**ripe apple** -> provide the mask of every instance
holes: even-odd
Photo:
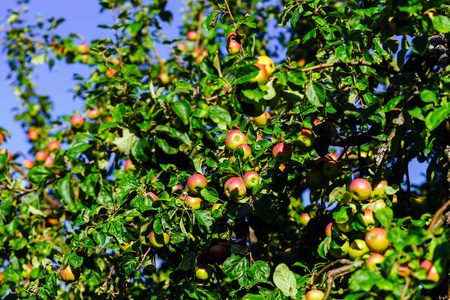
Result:
[[[226,136],[225,141],[225,145],[228,150],[232,151],[239,145],[244,144],[248,144],[248,139],[246,135],[239,130],[235,129],[236,130],[231,130]]]
[[[182,52],[186,51],[187,47],[184,43],[178,43],[176,46],[178,50]]]
[[[366,261],[365,265],[368,269],[373,270],[380,264],[384,261],[385,257],[382,254],[378,253],[372,253],[371,256],[366,259]]]
[[[307,300],[323,300],[325,295],[321,290],[318,290],[314,289],[307,292],[305,298]]]
[[[4,141],[4,137],[3,134],[0,133],[0,145],[2,145]]]
[[[148,196],[150,196],[155,202],[158,198],[159,200],[159,196],[158,196],[152,192],[149,192],[145,195]]]
[[[322,170],[318,169],[312,169],[312,170],[306,173],[306,185],[311,189],[316,189],[320,187],[322,185],[323,181],[323,175]]]
[[[234,40],[230,40],[227,44],[227,50],[229,54],[234,55],[239,53],[241,49],[241,45],[238,41]]]
[[[350,245],[347,239],[342,245],[341,247],[336,249],[332,248],[330,248],[329,252],[333,257],[338,258],[346,257],[349,251]]]
[[[71,126],[76,129],[80,129],[84,125],[85,121],[83,117],[79,115],[74,115],[71,119]]]
[[[245,162],[249,157],[251,153],[251,148],[246,144],[241,144],[239,145],[233,150],[236,151],[236,149],[240,148],[244,149],[243,150],[244,156],[243,154],[242,158]]]
[[[54,158],[50,156],[47,156],[43,165],[47,167],[52,168],[54,165]]]
[[[371,198],[375,198],[384,196],[385,194],[385,189],[384,191],[385,186],[388,186],[388,182],[385,180],[383,180],[377,184],[374,188],[371,194]]]
[[[247,192],[246,187],[244,183],[241,178],[236,177],[234,177],[227,180],[224,186],[224,191],[226,196],[230,199],[235,200],[244,198]]]
[[[336,224],[333,220],[333,222],[331,222],[326,226],[325,231],[326,236],[328,237],[332,236],[333,227],[334,228],[336,228]]]
[[[88,60],[90,56],[89,54],[83,54],[81,58],[81,60],[83,63],[87,63]]]
[[[356,178],[358,179],[353,180],[350,185],[349,188],[349,192],[351,193],[354,200],[361,201],[368,199],[370,197],[372,190],[371,184],[365,179],[361,178]]]
[[[295,144],[297,148],[301,151],[306,153],[311,151],[313,148],[316,139],[314,134],[311,130],[307,129],[302,129],[302,130],[299,135],[295,141]]]
[[[115,74],[117,71],[116,69],[112,68],[107,70],[106,70],[105,74],[107,77],[113,79],[111,78],[115,78]]]
[[[89,109],[87,113],[88,118],[92,120],[98,119],[100,116],[100,110],[97,108],[91,108],[93,109]]]
[[[303,227],[307,225],[311,218],[309,214],[305,212],[300,215],[299,224]]]
[[[387,238],[387,233],[385,229],[381,228],[378,227],[373,229],[366,233],[365,240],[370,250],[375,252],[382,253],[389,248],[390,244],[390,243]]]
[[[289,144],[285,143],[278,143],[273,149],[273,157],[279,162],[285,162],[289,160],[291,156],[292,152],[291,147]]]
[[[436,268],[430,260],[424,260],[419,266],[427,270],[427,275],[426,279],[434,282],[438,282],[440,278],[440,277],[439,273]]]
[[[90,49],[89,45],[86,43],[80,43],[82,44],[78,45],[77,49],[78,53],[83,54],[89,53]]]
[[[360,239],[356,239],[351,243],[349,251],[349,257],[352,259],[356,259],[369,252],[369,249],[365,241]]]
[[[342,173],[342,167],[340,163],[338,161],[334,160],[330,160],[326,162],[325,162],[322,169],[323,173],[324,176],[331,180],[338,178]]]
[[[130,171],[135,169],[135,167],[131,160],[132,159],[127,159],[125,162],[124,167],[125,171]]]
[[[187,182],[187,186],[190,191],[195,194],[199,194],[201,190],[207,186],[207,181],[206,177],[201,174],[194,174],[189,177]]]
[[[250,82],[255,82],[262,85],[266,83],[270,76],[269,75],[264,65],[257,63],[253,64],[258,68],[259,68],[259,72],[254,78],[250,79]]]
[[[153,231],[152,231],[149,236],[150,242],[155,248],[161,248],[165,246],[169,243],[170,238],[168,234],[164,232],[163,234],[157,234]]]
[[[187,196],[185,200],[185,204],[192,208],[192,209],[196,210],[201,209],[203,205],[203,201],[201,198],[197,197],[195,197]]]
[[[179,184],[172,186],[171,190],[172,192],[181,191],[183,190],[182,186]]]
[[[44,162],[48,155],[45,151],[40,150],[40,151],[37,152],[35,156],[35,160],[38,162]]]
[[[257,172],[253,171],[249,171],[244,174],[243,179],[244,184],[247,188],[251,189],[256,186],[260,183],[260,176]]]
[[[406,278],[410,272],[410,269],[408,265],[408,262],[407,262],[403,264],[399,264],[397,265],[398,267],[398,274],[401,276]]]
[[[196,57],[195,59],[196,63],[200,64],[203,59],[210,54],[209,53],[207,50],[202,50]]]
[[[257,56],[258,62],[256,62],[264,66],[270,78],[274,72],[275,70],[275,65],[273,61],[267,56],[259,56],[258,58]]]
[[[30,159],[25,159],[22,164],[24,168],[25,167],[27,169],[31,169],[34,165],[34,161]]]
[[[60,142],[58,141],[51,141],[47,146],[47,150],[50,152],[58,152],[60,150],[61,146]]]
[[[34,141],[38,139],[39,135],[37,131],[32,129],[31,128],[28,132],[28,136],[31,141]],[[1,146],[1,141],[0,144]]]
[[[196,271],[196,276],[197,278],[202,280],[206,280],[210,278],[212,274],[212,270],[211,266],[207,265],[201,265]]]
[[[81,273],[79,268],[73,270],[70,264],[66,267],[67,268],[61,269],[60,273],[61,277],[64,281],[69,282],[77,281],[79,278]]]
[[[227,249],[222,245],[213,245],[209,250],[209,257],[211,261],[221,264],[229,257]]]
[[[166,73],[160,73],[159,75],[158,73],[158,78],[163,85],[168,84],[170,82],[170,78],[168,74]]]
[[[263,128],[268,124],[271,119],[271,115],[266,111],[264,111],[261,115],[253,118],[253,119],[255,123],[259,128]]]
[[[187,34],[187,39],[190,41],[194,41],[196,40],[198,36],[196,31],[189,31]]]

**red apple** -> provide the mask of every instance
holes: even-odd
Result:
[[[328,160],[330,161],[325,162],[322,169],[323,173],[324,176],[331,180],[338,178],[342,173],[342,168],[341,164],[337,161],[333,160]]]
[[[177,190],[182,191],[183,190],[182,186],[179,184],[174,186],[173,186],[171,190],[173,191],[171,192],[179,191]]]
[[[259,128],[263,128],[268,124],[271,119],[271,115],[266,111],[264,111],[260,116],[256,117],[253,118],[253,119],[255,123]]]
[[[370,197],[372,190],[371,184],[366,180],[362,178],[358,178],[354,180],[350,184],[349,188],[349,192],[351,193],[354,200],[361,201],[368,199]]]
[[[315,289],[307,292],[305,297],[306,299],[307,300],[323,300],[325,295],[321,290],[315,290]]]
[[[243,179],[244,184],[247,188],[251,189],[256,186],[260,183],[260,176],[257,172],[253,171],[249,171],[244,174]]]
[[[38,162],[44,162],[48,155],[46,152],[41,150],[42,151],[38,151],[35,156],[35,160]]]
[[[158,78],[163,85],[168,84],[170,82],[170,78],[168,74],[166,73],[160,73],[159,75],[158,73]]]
[[[366,229],[362,231],[367,231],[373,229],[374,225],[375,225],[375,221],[374,217],[373,210],[369,209],[364,209],[364,214],[362,214],[362,219],[366,227]]]
[[[244,144],[248,144],[248,139],[246,135],[239,130],[231,130],[226,136],[225,141],[225,145],[228,150],[232,151],[239,145]]]
[[[207,265],[201,265],[196,271],[196,276],[197,278],[202,280],[206,280],[210,278],[212,274],[212,270],[211,266]]]
[[[209,257],[211,261],[221,264],[227,259],[229,255],[227,250],[224,246],[220,245],[213,245],[209,250]]]
[[[90,56],[89,54],[83,54],[81,58],[81,60],[83,63],[87,63],[88,60]]]
[[[254,78],[250,79],[250,82],[255,82],[262,85],[263,84],[265,84],[269,78],[270,77],[264,65],[263,65],[259,63],[255,63],[254,65],[259,68],[259,72]]]
[[[37,131],[32,129],[31,128],[28,132],[28,136],[31,141],[34,141],[38,139],[39,135]],[[1,142],[0,144],[1,146]]]
[[[206,177],[200,174],[194,174],[189,177],[187,182],[187,186],[190,191],[195,194],[199,194],[201,190],[207,186],[207,181]]]
[[[132,159],[127,159],[125,162],[124,167],[125,171],[130,171],[135,169],[135,167],[131,160]]]
[[[117,71],[116,69],[112,68],[107,70],[106,69],[105,75],[109,78],[115,78],[115,74]]]
[[[318,169],[312,169],[312,170],[306,173],[306,185],[311,189],[318,189],[323,183],[323,175],[322,170]]]
[[[227,44],[227,50],[229,54],[234,55],[239,53],[241,49],[241,45],[238,41],[234,40],[230,40]]]
[[[201,198],[197,197],[195,197],[187,196],[185,200],[185,204],[192,208],[192,209],[196,210],[201,209],[203,205],[203,201]]]
[[[376,266],[380,264],[384,261],[385,257],[382,254],[378,253],[372,253],[371,256],[366,259],[366,261],[365,265],[368,269],[372,270],[376,268]]]
[[[83,117],[79,115],[74,115],[71,119],[71,126],[76,129],[80,129],[84,125],[85,121]]]
[[[4,141],[4,137],[3,134],[0,133],[0,145],[2,145]]]
[[[230,199],[235,200],[244,198],[247,192],[246,187],[244,183],[241,178],[236,177],[234,177],[227,180],[224,186],[224,191],[226,196]]]
[[[408,265],[408,262],[407,262],[403,264],[398,264],[398,274],[401,276],[406,278],[410,272],[410,269]]]
[[[161,248],[165,246],[169,243],[170,238],[168,234],[164,232],[163,234],[157,234],[153,231],[152,231],[149,236],[150,242],[155,248]]]
[[[54,158],[50,156],[47,156],[43,165],[47,167],[52,168],[54,165]]]
[[[178,50],[182,52],[186,51],[187,48],[185,44],[181,43],[178,43],[176,46]]]
[[[258,134],[257,135],[256,141],[263,140],[262,136]]]
[[[190,41],[196,41],[196,40],[198,36],[196,31],[189,31],[187,34],[187,39]]]
[[[426,279],[434,282],[438,282],[440,278],[440,277],[439,273],[436,268],[430,260],[424,260],[419,266],[427,270],[427,275]]]
[[[60,142],[58,141],[51,141],[47,146],[47,150],[50,152],[58,152],[60,150],[61,146]]]
[[[233,150],[236,151],[236,149],[241,148],[243,149],[243,152],[244,154],[242,158],[245,162],[249,157],[251,153],[251,148],[246,144],[241,144],[239,145]]]
[[[350,259],[356,259],[362,256],[367,253],[369,253],[369,249],[365,241],[360,239],[356,239],[350,244],[349,255]]]
[[[92,120],[98,119],[100,116],[100,110],[97,108],[91,108],[93,109],[89,109],[87,113],[88,118]]]
[[[379,228],[375,228],[366,233],[365,240],[370,250],[375,252],[382,253],[389,248],[390,244],[390,243],[387,238],[387,233],[385,229]]]
[[[25,167],[27,169],[31,169],[34,165],[34,161],[30,159],[25,159],[22,164],[24,168]]]
[[[326,227],[325,232],[327,237],[333,236],[332,235],[333,227],[336,228],[336,223],[333,221],[334,222],[330,222]]]
[[[60,273],[61,277],[64,281],[69,282],[77,281],[79,278],[81,273],[79,268],[73,270],[70,264],[66,267],[67,268],[61,269]]]
[[[195,59],[196,63],[200,64],[203,59],[210,54],[208,52],[207,50],[202,50],[196,57]]]
[[[273,149],[273,157],[279,162],[285,162],[289,160],[291,156],[292,152],[290,145],[286,143],[278,143]]]
[[[89,45],[86,43],[80,43],[82,44],[78,45],[77,49],[78,53],[83,54],[89,53],[90,49]]]
[[[158,196],[152,192],[149,192],[145,195],[150,196],[155,202],[158,198],[159,200],[159,196]]]

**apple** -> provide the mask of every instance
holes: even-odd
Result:
[[[369,209],[370,209],[374,211],[378,211],[376,210],[384,208],[387,206],[385,201],[382,199],[380,199],[369,203],[367,207]]]
[[[257,135],[256,141],[263,140],[262,136],[258,134]]]
[[[375,198],[382,197],[385,195],[385,189],[384,191],[385,186],[388,186],[388,182],[385,180],[383,180],[377,184],[373,189],[372,193],[371,194],[371,198]]]
[[[299,135],[295,141],[295,144],[297,148],[301,151],[306,153],[311,151],[313,148],[316,139],[314,134],[311,130],[307,129],[302,129],[302,130]]]
[[[382,253],[389,248],[390,244],[390,243],[387,238],[387,233],[385,229],[381,228],[378,227],[373,229],[366,233],[365,240],[370,250],[375,252]]]
[[[334,257],[337,258],[341,258],[347,256],[349,251],[350,245],[347,239],[342,245],[342,246],[336,249],[332,248],[329,249],[329,253]]]
[[[114,57],[110,59],[110,61],[113,65],[118,66],[120,65],[120,60],[117,58]]]
[[[150,196],[155,202],[158,198],[159,200],[159,196],[158,196],[152,192],[149,192],[145,195],[148,196]]]
[[[311,218],[309,214],[305,212],[300,215],[299,223],[302,227],[306,226],[309,222]]]
[[[372,192],[372,188],[370,183],[365,179],[361,178],[356,178],[358,179],[353,180],[350,185],[349,188],[349,192],[351,193],[354,200],[361,201],[365,200],[369,198]]]
[[[275,69],[275,65],[273,61],[267,56],[259,56],[258,58],[257,56],[258,62],[256,62],[264,66],[267,71],[269,78],[274,73]]]
[[[78,53],[83,54],[89,53],[90,49],[89,45],[86,43],[80,43],[82,44],[78,45],[77,49]]]
[[[311,189],[316,189],[320,187],[323,183],[323,175],[322,170],[318,169],[312,169],[312,170],[306,173],[306,185]]]
[[[286,143],[278,143],[273,149],[273,157],[279,162],[285,162],[289,160],[291,156],[292,152],[290,145]]]
[[[40,151],[37,152],[35,156],[35,160],[38,162],[44,162],[48,155],[45,151],[40,150]]]
[[[199,194],[201,190],[207,186],[207,181],[206,177],[201,174],[194,174],[190,176],[187,181],[187,186],[190,191],[195,194]]]
[[[385,257],[382,254],[378,253],[372,253],[371,256],[366,259],[365,265],[368,269],[373,270],[380,264],[384,261]]]
[[[314,130],[319,134],[321,135],[323,134],[330,138],[336,135],[337,133],[337,131],[335,125],[331,122],[327,120],[323,120],[315,119],[313,122],[314,126]]]
[[[92,108],[87,111],[87,115],[89,119],[94,120],[99,118],[100,116],[100,110],[97,108]]]
[[[367,253],[369,253],[369,249],[365,241],[360,239],[356,239],[351,243],[349,251],[349,257],[352,259],[356,259]]]
[[[158,78],[163,85],[168,84],[170,82],[170,78],[168,74],[166,73],[160,73],[159,75],[158,73]]]
[[[194,41],[196,40],[198,36],[196,31],[189,31],[187,34],[187,39],[190,41]]]
[[[132,243],[127,243],[123,245],[119,245],[120,248],[124,251],[129,248],[134,244],[134,241],[130,242]]]
[[[22,164],[24,168],[25,167],[27,169],[31,169],[34,165],[34,161],[30,159],[25,159]]]
[[[51,141],[47,146],[47,150],[50,152],[58,152],[60,150],[61,146],[60,142],[58,141]]]
[[[195,197],[187,196],[185,200],[185,204],[187,205],[194,210],[196,210],[201,209],[203,205],[203,201],[201,198],[197,197]]]
[[[117,71],[116,69],[112,68],[107,70],[106,70],[105,74],[107,77],[113,79],[111,78],[115,78],[115,74]]]
[[[420,265],[420,267],[424,268],[427,272],[427,276],[426,279],[434,282],[438,282],[440,278],[439,272],[438,272],[436,268],[430,260],[424,260]]]
[[[169,243],[170,238],[168,234],[167,233],[157,234],[153,231],[152,231],[149,236],[150,242],[155,248],[161,248],[165,246]]]
[[[397,265],[398,269],[398,274],[401,276],[406,278],[410,272],[410,269],[408,265],[408,262],[407,262],[403,264],[399,264]]]
[[[246,144],[241,144],[239,145],[233,150],[236,151],[236,149],[240,148],[244,149],[243,150],[244,156],[243,154],[242,158],[245,162],[249,157],[251,153],[251,148]]]
[[[239,130],[235,129],[236,130],[231,130],[226,136],[225,141],[225,145],[228,150],[232,151],[239,145],[244,144],[248,144],[248,139],[246,135]]]
[[[365,231],[366,231],[373,228],[375,224],[374,213],[373,215],[373,210],[369,209],[364,209],[364,214],[362,215],[362,219],[366,227]]]
[[[206,280],[210,278],[212,274],[212,270],[211,266],[207,265],[201,265],[196,271],[196,276],[197,278],[202,280]]]
[[[214,213],[214,211],[218,210],[223,204],[219,203],[215,203],[215,205],[214,203],[211,209],[211,212]]]
[[[71,126],[76,129],[80,129],[84,125],[85,121],[83,117],[79,115],[73,115],[71,119]]]
[[[325,295],[321,290],[318,290],[314,289],[307,292],[305,298],[307,300],[323,300]]]
[[[70,264],[66,267],[67,268],[61,269],[60,273],[61,277],[64,281],[69,282],[77,281],[79,278],[81,273],[79,268],[73,270]]]
[[[256,186],[260,183],[260,176],[257,172],[253,171],[249,171],[244,174],[243,179],[244,185],[249,189],[251,189]]]
[[[250,82],[255,82],[261,85],[265,84],[269,78],[270,77],[264,65],[263,65],[259,63],[255,63],[254,66],[257,66],[255,67],[259,68],[259,72],[254,78],[250,79]]]
[[[332,235],[333,228],[336,228],[336,224],[333,220],[333,222],[328,223],[325,229],[325,233],[327,237],[333,236]]]
[[[178,50],[182,52],[186,51],[187,47],[184,43],[178,43],[176,46]]]
[[[83,54],[81,58],[81,60],[83,63],[87,63],[88,60],[90,56],[89,54]]]
[[[135,167],[131,160],[132,159],[127,159],[125,162],[124,167],[125,171],[130,171],[135,169]]]
[[[52,168],[54,165],[54,158],[50,156],[47,156],[45,160],[43,165],[47,167]]]
[[[172,189],[171,187],[172,192],[178,191],[178,190],[182,191],[183,189],[181,185],[180,184],[172,186]]]
[[[261,115],[253,118],[253,119],[255,123],[259,128],[263,128],[268,124],[271,119],[271,115],[266,111],[264,111]]]
[[[324,176],[331,180],[338,178],[342,173],[342,167],[340,163],[338,161],[334,160],[330,160],[326,162],[325,162],[322,169],[323,173]]]
[[[221,264],[229,257],[227,249],[222,245],[213,245],[209,250],[209,257],[211,261]]]
[[[195,59],[196,63],[200,64],[203,59],[210,54],[209,53],[207,50],[202,50],[196,57]]]
[[[345,233],[350,232],[353,230],[352,222],[353,222],[354,217],[355,216],[351,215],[346,222],[340,223],[336,222],[336,225],[337,227],[340,231]]]
[[[241,178],[236,177],[234,177],[227,180],[224,186],[224,190],[225,194],[229,199],[236,200],[244,198],[247,192],[246,187],[244,183]]]
[[[39,135],[37,131],[32,129],[31,128],[28,132],[28,136],[31,141],[34,141],[38,139]],[[1,146],[1,141],[0,143]],[[1,140],[1,137],[0,139]]]
[[[239,53],[241,49],[241,45],[238,41],[234,40],[230,40],[227,44],[227,50],[229,54],[234,55]]]
[[[0,145],[2,145],[4,141],[4,137],[3,134],[0,133]]]

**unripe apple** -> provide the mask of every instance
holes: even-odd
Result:
[[[41,150],[42,151],[38,151],[35,156],[35,160],[38,162],[44,162],[48,155],[46,152]]]
[[[129,248],[132,247],[133,243],[134,245],[134,241],[130,242],[132,243],[127,243],[123,245],[119,245],[120,248],[124,251]]]
[[[210,278],[212,274],[212,270],[211,266],[207,265],[201,265],[196,271],[196,276],[197,278],[202,280],[206,280]]]
[[[214,213],[214,211],[218,210],[223,204],[219,203],[215,203],[215,205],[214,203],[211,209],[211,212]]]
[[[32,129],[31,128],[28,132],[28,136],[31,141],[34,141],[38,139],[39,135],[37,131]],[[1,141],[0,144],[1,146]]]
[[[79,268],[73,270],[70,264],[64,269],[61,269],[60,274],[62,279],[66,282],[70,282],[77,281],[79,278],[81,273]]]
[[[243,154],[242,158],[245,162],[249,157],[251,153],[251,148],[246,144],[241,144],[239,145],[233,150],[236,151],[236,149],[240,148],[244,149],[243,150],[244,156]]]
[[[47,156],[43,165],[47,167],[52,168],[54,165],[54,158],[50,156]]]
[[[135,167],[131,160],[132,159],[127,159],[125,162],[124,167],[125,171],[130,171],[135,169]]]
[[[71,119],[71,124],[72,128],[79,129],[83,126],[85,122],[84,118],[80,115],[74,115]]]
[[[384,261],[385,257],[382,254],[378,253],[372,253],[371,256],[366,259],[365,265],[368,269],[373,270],[380,264]]]
[[[229,199],[236,200],[244,198],[247,192],[246,187],[244,183],[241,179],[237,177],[234,177],[227,180],[224,186],[224,190],[225,194]]]
[[[86,43],[80,43],[82,44],[78,45],[77,49],[78,53],[83,54],[89,53],[90,49],[89,45]]]
[[[100,116],[100,110],[97,108],[91,108],[93,109],[89,109],[87,113],[88,118],[92,120],[98,119]]]
[[[239,53],[241,49],[241,45],[238,41],[234,40],[230,40],[227,44],[227,50],[229,54],[234,55]]]
[[[350,245],[348,240],[346,240],[342,245],[341,247],[336,249],[332,248],[330,248],[329,252],[333,257],[338,258],[342,258],[348,255]]]
[[[196,57],[195,59],[196,63],[200,64],[205,57],[209,55],[208,51],[206,50],[202,50]]]
[[[185,204],[187,205],[194,210],[196,210],[201,209],[203,205],[203,201],[201,198],[197,197],[195,197],[187,196],[185,200]]]
[[[170,82],[170,78],[168,74],[166,73],[160,73],[159,75],[158,73],[158,78],[163,85],[164,83],[164,85],[169,83]]]
[[[340,163],[338,161],[334,160],[330,160],[330,161],[325,162],[322,169],[324,176],[331,180],[338,178],[342,173],[342,167]]]
[[[209,250],[209,257],[211,261],[221,264],[229,257],[227,249],[222,245],[213,245]]]
[[[112,68],[107,70],[106,70],[105,74],[107,77],[113,79],[111,78],[115,78],[115,74],[117,71],[116,69]]]
[[[301,133],[300,134],[295,141],[295,143],[296,147],[302,152],[306,152],[304,153],[310,152],[313,148],[316,138],[314,134],[311,130],[307,129],[302,129]]]
[[[367,231],[373,229],[374,225],[375,225],[375,221],[374,217],[373,210],[369,209],[364,209],[364,214],[360,214],[362,215],[362,219],[366,228],[362,231]]]
[[[47,146],[47,150],[50,152],[58,152],[60,150],[61,146],[60,142],[58,141],[51,141]]]
[[[378,211],[376,210],[384,208],[387,206],[385,201],[382,199],[380,199],[369,203],[367,207],[369,209],[370,209],[374,211]]]
[[[190,41],[194,41],[196,40],[198,36],[196,31],[189,31],[187,34],[187,39]]]
[[[253,119],[255,123],[259,128],[263,128],[268,124],[271,119],[271,115],[266,111],[264,111],[260,116],[256,117],[253,118]]]
[[[250,79],[250,82],[255,82],[262,85],[266,83],[270,76],[269,75],[266,69],[262,64],[256,63],[254,65],[259,68],[259,72],[254,78]]]
[[[382,253],[388,249],[390,245],[390,243],[387,238],[387,233],[385,229],[381,228],[375,228],[366,233],[365,240],[370,250],[375,252]]]
[[[155,248],[161,248],[165,246],[169,243],[170,238],[168,234],[164,232],[163,234],[157,234],[153,231],[152,231],[149,236],[150,242]]]
[[[377,184],[374,188],[371,194],[371,197],[374,198],[381,197],[385,195],[385,189],[384,191],[385,186],[388,186],[388,182],[385,180],[383,180]]]
[[[273,149],[273,157],[279,162],[285,162],[289,160],[291,156],[292,152],[291,147],[289,144],[285,143],[278,143]]]
[[[34,165],[34,161],[30,159],[25,159],[22,164],[24,168],[25,167],[27,169],[31,169]]]
[[[245,173],[243,177],[243,181],[246,187],[250,189],[251,189],[256,186],[260,183],[260,176],[257,172],[253,171],[249,171]]]
[[[372,190],[371,184],[366,180],[362,178],[358,178],[354,180],[350,184],[349,188],[349,192],[351,193],[354,200],[361,201],[368,199],[370,197]]]
[[[226,136],[225,141],[225,145],[228,150],[232,151],[239,145],[244,144],[248,144],[248,139],[246,135],[239,130],[231,130]]]
[[[187,186],[190,191],[195,194],[199,194],[201,190],[207,186],[207,181],[206,177],[201,174],[194,174],[189,177],[187,182]]]
[[[311,216],[307,213],[305,212],[300,215],[299,223],[302,227],[306,226],[309,222],[311,218]]]
[[[352,215],[353,216],[349,216],[349,218],[346,222],[340,223],[336,222],[336,225],[337,227],[340,231],[345,233],[350,232],[353,230],[352,221],[353,223],[354,216]]]
[[[267,56],[259,56],[258,58],[257,56],[258,62],[256,62],[264,66],[267,71],[269,78],[274,73],[275,69],[275,65],[273,61]]]
[[[323,183],[323,175],[322,170],[318,169],[312,169],[312,170],[306,173],[306,185],[311,189],[318,189]]]
[[[325,295],[321,290],[318,290],[314,289],[307,292],[305,298],[307,300],[323,300]]]
[[[83,63],[87,63],[88,60],[90,56],[89,54],[83,54],[81,58],[81,60]]]
[[[356,239],[351,243],[349,251],[349,257],[352,259],[356,259],[367,253],[369,253],[369,249],[365,241],[360,239]]]

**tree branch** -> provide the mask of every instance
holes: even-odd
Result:
[[[354,66],[361,66],[359,65],[365,66],[384,71],[388,73],[394,74],[398,74],[399,72],[390,68],[380,65],[372,63],[365,61],[351,61],[353,62],[346,63],[342,62],[330,63],[321,64],[301,69],[300,70],[305,72],[310,71],[327,68],[343,67]]]

